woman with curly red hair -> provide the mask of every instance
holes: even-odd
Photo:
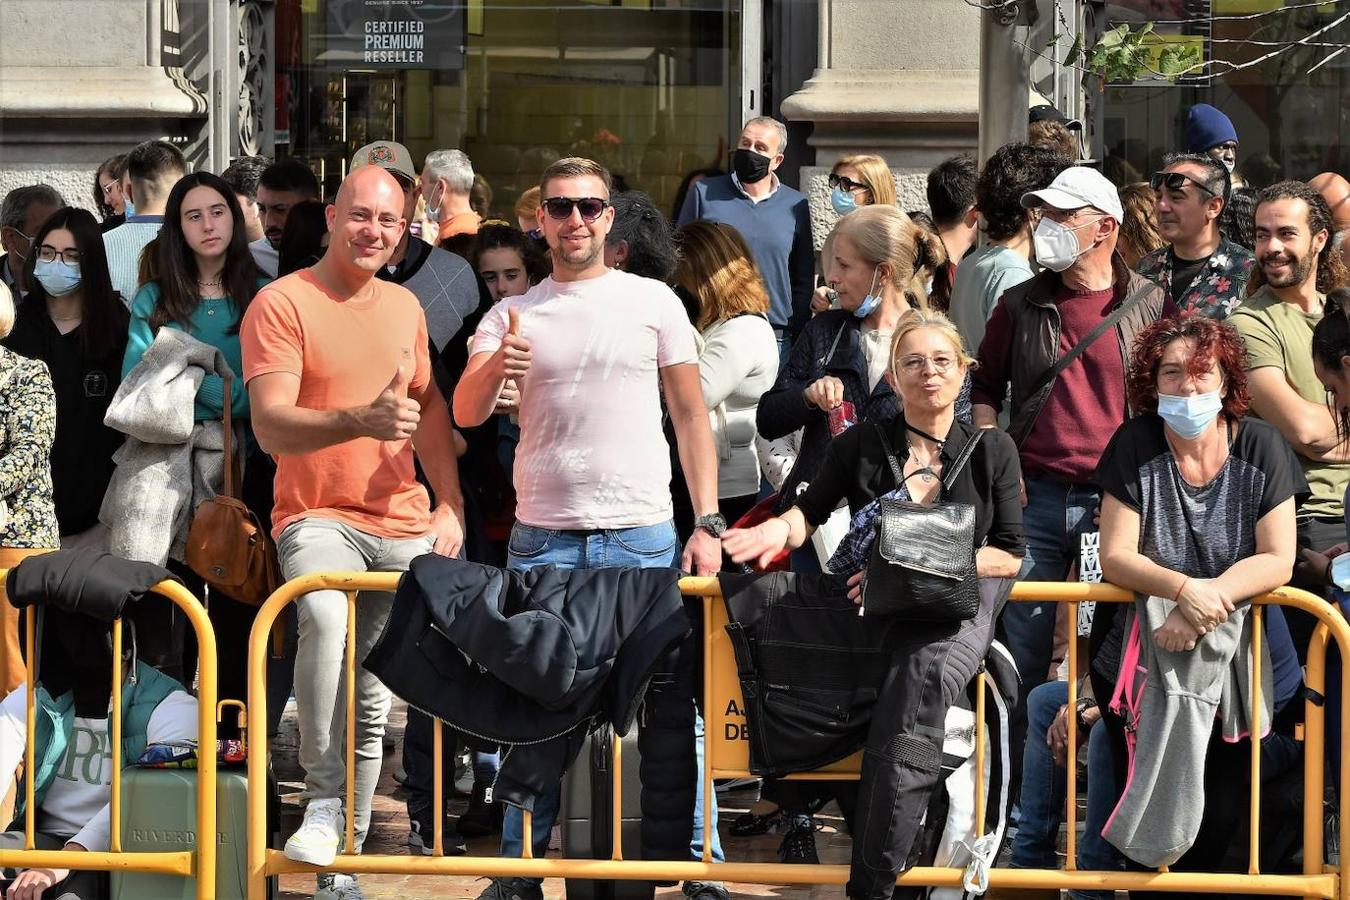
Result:
[[[1295,455],[1273,425],[1246,416],[1249,403],[1243,341],[1233,327],[1200,317],[1163,320],[1142,331],[1135,345],[1128,390],[1137,416],[1120,427],[1103,454],[1096,476],[1102,488],[1101,565],[1106,580],[1136,593],[1136,602],[1093,624],[1092,694],[1107,706],[1101,710],[1118,765],[1127,767],[1123,794],[1103,827],[1103,836],[1139,866],[1219,872],[1246,799],[1247,735],[1254,732],[1273,742],[1275,769],[1292,763],[1284,721],[1301,682],[1293,644],[1277,606],[1266,608],[1262,667],[1264,708],[1259,722],[1248,722],[1253,619],[1248,618],[1251,598],[1288,583],[1296,557],[1295,500],[1308,491]],[[1125,721],[1138,742],[1126,743]]]

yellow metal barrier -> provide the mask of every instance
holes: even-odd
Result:
[[[743,704],[716,578],[685,578],[680,583],[683,593],[704,598],[705,759],[703,860],[682,861],[624,860],[621,845],[621,741],[612,742],[614,846],[609,860],[530,858],[531,816],[524,814],[524,859],[443,855],[441,815],[435,816],[434,853],[431,857],[352,854],[353,782],[347,778],[346,845],[326,872],[636,880],[703,880],[771,884],[844,884],[848,879],[848,865],[788,865],[776,863],[712,862],[709,833],[714,778],[748,777],[748,738],[743,731]],[[1236,893],[1350,900],[1349,858],[1338,867],[1324,866],[1323,809],[1325,712],[1310,699],[1305,705],[1303,873],[1262,875],[1259,868],[1260,744],[1253,740],[1249,873],[1113,872],[1077,871],[1075,858],[1076,788],[1073,766],[1069,768],[1067,809],[1068,853],[1065,870],[990,869],[990,887],[1097,890],[1154,890],[1226,895]],[[398,573],[336,573],[303,577],[283,585],[259,610],[249,642],[248,729],[256,735],[265,733],[265,666],[271,625],[285,605],[314,590],[333,589],[347,593],[349,636],[355,629],[355,600],[359,591],[394,591],[399,579]],[[248,765],[248,898],[262,900],[269,875],[316,871],[315,867],[289,861],[281,851],[266,846],[266,757],[251,752]],[[1334,639],[1344,658],[1350,658],[1350,627],[1337,609],[1305,592],[1286,587],[1256,599],[1255,626],[1260,626],[1261,606],[1274,603],[1307,611],[1320,621],[1310,646],[1305,681],[1314,694],[1326,695],[1326,646]],[[1014,587],[1012,600],[1068,602],[1070,621],[1076,621],[1078,602],[1130,602],[1134,595],[1113,586],[1071,583],[1020,583]],[[965,872],[955,868],[917,867],[902,873],[897,883],[908,886],[960,887]],[[976,832],[984,833],[983,714],[976,709]],[[812,774],[792,777],[836,780],[857,779],[860,755],[856,755]],[[434,809],[443,809],[442,722],[434,721]],[[347,770],[354,769],[354,678],[347,677]],[[1343,794],[1339,801],[1340,847],[1350,846],[1350,819]],[[1076,703],[1077,648],[1069,642],[1069,705]],[[1260,653],[1255,656],[1253,711],[1260,710]],[[1342,703],[1350,699],[1350,665],[1342,673]],[[1350,786],[1350,757],[1339,760],[1342,784]],[[1343,744],[1350,748],[1350,714],[1342,716]],[[1069,746],[1076,746],[1077,717],[1069,716]],[[347,640],[347,672],[353,671],[355,641]],[[983,673],[978,675],[977,703],[983,705]],[[1262,629],[1253,627],[1258,643]]]
[[[203,605],[178,582],[167,581],[157,584],[152,590],[172,601],[184,612],[196,633],[200,668],[197,730],[200,749],[197,774],[196,850],[161,852],[122,852],[120,820],[122,797],[122,619],[115,620],[112,627],[113,649],[111,711],[111,749],[110,850],[99,852],[35,849],[35,806],[34,802],[35,742],[35,672],[36,618],[31,607],[24,617],[26,636],[26,743],[24,759],[25,785],[25,849],[0,851],[0,868],[61,868],[96,871],[139,872],[197,878],[197,900],[214,900],[216,893],[217,842],[202,836],[216,836],[216,733],[217,653],[213,629]],[[0,582],[8,573],[0,569]],[[5,652],[1,641],[0,656]]]

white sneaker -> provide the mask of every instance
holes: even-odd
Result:
[[[314,896],[314,900],[366,900],[354,876],[337,873],[320,873],[317,877],[318,886]]]
[[[301,827],[287,840],[284,850],[285,857],[294,861],[320,866],[331,866],[340,845],[344,828],[344,819],[341,802],[337,799],[318,799],[308,802]],[[335,894],[334,897],[345,897],[349,896]]]

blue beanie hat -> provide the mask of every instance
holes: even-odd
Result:
[[[1196,104],[1188,110],[1185,129],[1187,152],[1194,153],[1203,153],[1214,147],[1229,141],[1237,142],[1238,138],[1233,122],[1222,112],[1209,104]]]

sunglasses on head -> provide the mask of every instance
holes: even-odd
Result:
[[[573,208],[577,209],[585,222],[594,222],[610,204],[608,200],[599,198],[580,198],[554,197],[545,199],[540,203],[551,218],[561,221],[570,218]]]
[[[1195,178],[1183,172],[1160,172],[1153,173],[1149,182],[1151,188],[1156,192],[1165,186],[1169,191],[1181,191],[1188,182],[1204,191],[1212,197],[1217,196],[1216,192]]]
[[[828,178],[828,184],[831,189],[842,187],[845,191],[852,192],[860,189],[867,190],[867,185],[837,174],[831,173]]]

